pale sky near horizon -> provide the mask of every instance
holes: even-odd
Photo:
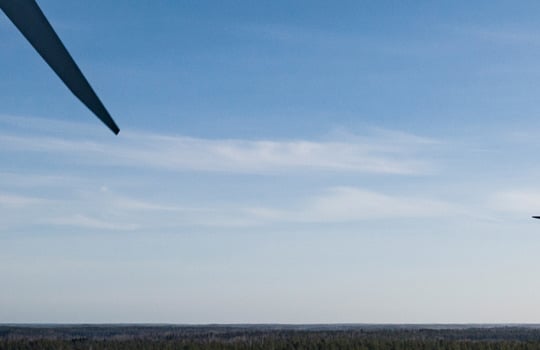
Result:
[[[540,323],[540,222],[529,217],[540,214],[540,100],[537,95],[540,78],[540,3],[533,1],[408,1],[227,1],[93,1],[42,0],[38,2],[122,130],[116,137],[76,100],[3,14],[0,13],[0,312],[0,323],[58,322],[229,323]]]

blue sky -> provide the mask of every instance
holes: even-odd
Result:
[[[80,2],[41,0],[41,6],[122,130],[116,138],[76,100],[4,16],[0,16],[0,229],[0,322],[151,322],[196,323],[276,322],[289,323],[363,322],[387,323],[444,322],[538,322],[540,224],[529,217],[540,213],[538,97],[537,82],[540,78],[540,29],[537,2],[482,1],[449,3],[381,1],[306,2],[108,1]]]

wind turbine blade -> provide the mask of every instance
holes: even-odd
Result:
[[[94,91],[69,53],[39,7],[35,0],[0,0],[0,7],[19,30],[77,98],[84,104],[112,131],[117,135],[120,130]]]

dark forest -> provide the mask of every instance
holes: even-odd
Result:
[[[43,326],[22,325],[0,326],[0,349],[187,349],[237,350],[252,349],[345,349],[368,350],[398,350],[417,349],[472,350],[540,349],[540,329],[532,326],[476,326],[472,327],[446,326],[397,326],[343,325],[288,326],[278,325],[193,326],[153,325],[54,325]]]

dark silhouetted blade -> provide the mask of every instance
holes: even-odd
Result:
[[[105,124],[117,135],[120,130],[102,103],[61,41],[37,4],[34,0],[0,0],[0,7],[15,25],[42,57],[73,93],[78,98]]]
[[[540,219],[540,216],[532,216],[532,218],[536,219]]]

